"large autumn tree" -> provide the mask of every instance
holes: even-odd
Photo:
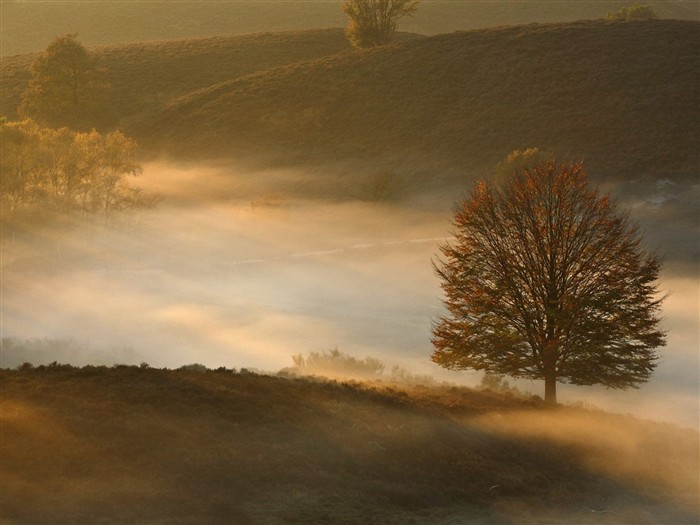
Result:
[[[354,46],[360,48],[368,48],[386,45],[390,40],[397,27],[398,19],[411,14],[417,9],[419,0],[346,0],[343,6],[343,10],[350,19],[346,31],[347,37]]]
[[[582,164],[551,161],[518,172],[500,186],[480,181],[454,213],[454,240],[441,246],[442,257],[435,265],[443,289],[448,313],[437,320],[433,329],[433,361],[449,369],[474,369],[492,373],[545,381],[545,401],[556,403],[556,382],[566,382],[581,385],[601,384],[613,388],[633,387],[649,378],[658,359],[654,349],[665,344],[664,334],[659,328],[660,302],[657,281],[661,266],[659,259],[643,247],[640,232],[610,198],[591,186]]]
[[[99,67],[94,58],[78,41],[76,35],[70,34],[54,39],[43,53],[36,58],[31,67],[32,74],[27,87],[23,94],[19,112],[22,117],[31,119],[42,125],[54,128],[68,127],[74,130],[84,131],[105,126],[109,119],[106,103],[107,83],[104,77],[104,71]]]

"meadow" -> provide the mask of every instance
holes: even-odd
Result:
[[[537,399],[451,386],[425,387],[265,375],[223,368],[212,370],[191,366],[176,370],[152,369],[147,366],[81,367],[54,365],[0,371],[3,389],[0,496],[0,519],[7,524],[152,523],[267,523],[425,524],[450,523],[522,524],[547,523],[612,524],[698,523],[698,454],[697,432],[588,409],[565,407],[547,408]]]

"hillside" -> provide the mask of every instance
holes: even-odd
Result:
[[[4,56],[41,51],[59,30],[65,33],[77,33],[85,45],[102,45],[145,40],[166,40],[269,31],[283,31],[344,26],[346,19],[341,8],[342,0],[319,1],[297,0],[238,0],[234,2],[204,2],[196,0],[186,0],[175,2],[137,2],[126,0],[95,1],[75,3],[58,0],[26,1],[3,0],[1,8],[0,54]],[[529,0],[525,2],[494,0],[475,2],[448,2],[437,0],[423,0],[417,14],[401,23],[402,30],[424,34],[437,34],[460,30],[536,22],[557,22],[601,18],[610,10],[616,10],[632,2],[628,0],[579,0],[567,2],[553,2],[549,0]],[[700,12],[699,3],[680,0],[650,0],[642,3],[652,5],[662,18],[697,19]]]
[[[240,371],[157,370],[144,367],[82,368],[55,365],[2,372],[2,463],[0,520],[7,523],[209,523],[344,523],[348,524],[537,523],[697,523],[697,432],[595,411],[570,408],[546,409],[537,401],[454,387],[417,387],[412,389],[261,376]]]
[[[700,117],[697,89],[700,84],[700,23],[661,20],[625,22],[583,21],[574,23],[518,26],[440,35],[385,48],[339,55],[260,72],[209,87],[180,98],[145,126],[133,130],[150,147],[198,156],[257,155],[308,163],[382,157],[414,164],[447,164],[464,168],[494,165],[513,149],[536,146],[561,154],[586,157],[589,167],[608,174],[694,174],[699,161]]]
[[[197,89],[254,72],[347,51],[351,48],[341,29],[329,29],[229,36],[158,42],[141,42],[89,48],[100,65],[105,68],[111,88],[110,98],[117,117],[122,120],[158,111],[175,98]],[[16,119],[16,110],[30,75],[30,67],[37,54],[3,57],[0,69],[0,114]]]

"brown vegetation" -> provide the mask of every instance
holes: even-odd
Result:
[[[491,167],[512,150],[537,145],[561,155],[585,156],[591,170],[608,175],[633,174],[691,174],[699,160],[700,110],[695,97],[700,78],[697,56],[700,46],[698,22],[660,21],[600,21],[552,25],[532,25],[465,32],[426,38],[391,47],[344,54],[265,71],[221,83],[182,97],[138,130],[138,136],[153,147],[198,156],[235,155],[309,163],[368,158],[396,159],[396,163],[451,167],[462,175],[465,169]]]
[[[658,281],[661,265],[660,258],[644,249],[640,232],[610,198],[594,189],[581,163],[571,164],[546,161],[514,174],[499,187],[480,180],[454,213],[454,240],[440,246],[444,258],[436,264],[449,314],[441,315],[433,328],[434,362],[450,369],[475,369],[497,374],[545,380],[545,401],[556,403],[556,385],[558,381],[582,385],[603,384],[611,388],[630,388],[648,380],[659,358],[654,348],[665,345],[664,332],[659,328],[661,303]]]
[[[73,368],[55,365],[2,372],[1,521],[9,523],[283,523],[452,523],[456,522],[513,523],[571,522],[582,523],[694,523],[697,515],[697,432],[587,410],[575,409],[545,410],[539,401],[455,387],[396,387],[291,379],[192,367],[174,371],[125,366]],[[614,459],[624,460],[617,469]]]
[[[301,31],[218,37],[161,42],[141,42],[89,48],[97,61],[106,71],[106,80],[112,85],[109,98],[117,117],[124,119],[159,111],[170,101],[191,91],[253,72],[350,50],[350,46],[341,29]],[[3,57],[0,73],[2,101],[1,114],[13,119],[17,116],[16,111],[30,75],[30,65],[37,55]]]
[[[699,161],[696,145],[700,137],[700,111],[695,96],[700,79],[700,69],[696,59],[700,45],[698,22],[671,20],[601,21],[532,25],[463,32],[426,38],[397,33],[398,46],[352,53],[341,29],[263,34],[93,48],[112,85],[111,99],[122,130],[135,133],[141,144],[173,154],[196,156],[230,156],[309,164],[382,158],[379,171],[428,168],[463,176],[464,172],[489,169],[512,150],[538,146],[562,156],[585,156],[591,171],[605,175],[689,176]],[[28,76],[32,55],[4,58],[0,70],[3,114],[13,119]]]

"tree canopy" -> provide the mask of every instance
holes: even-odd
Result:
[[[434,265],[444,291],[448,314],[438,318],[433,328],[433,361],[449,369],[471,369],[545,381],[545,401],[556,402],[556,381],[581,385],[600,384],[614,388],[634,387],[649,378],[657,362],[656,348],[665,344],[665,336],[658,326],[661,300],[656,283],[661,267],[660,258],[644,249],[640,233],[609,196],[600,194],[589,182],[582,163],[560,163],[549,161],[513,174],[499,189],[493,183],[479,182],[454,213],[455,240],[440,246],[444,257]]]
[[[606,15],[606,19],[611,20],[620,20],[643,19],[647,18],[654,19],[658,18],[658,14],[654,8],[650,6],[637,3],[632,4],[624,7],[616,11],[608,11]]]
[[[107,86],[103,72],[89,53],[77,40],[77,35],[69,34],[54,39],[45,51],[32,64],[30,80],[23,94],[19,112],[23,118],[29,118],[42,125],[55,128],[68,127],[75,130],[86,131],[95,127],[100,128],[106,124],[108,116],[105,106]]]
[[[350,20],[346,30],[346,34],[353,45],[359,48],[368,48],[386,45],[390,40],[397,27],[398,19],[411,14],[418,8],[419,0],[346,0],[343,6],[343,10]]]
[[[90,132],[75,132],[66,128],[56,129],[42,127],[30,120],[18,122],[5,122],[0,125],[1,170],[0,191],[3,224],[14,227],[22,217],[36,216],[38,212],[51,214],[55,217],[77,214],[87,217],[100,217],[106,220],[115,212],[141,206],[152,204],[152,198],[143,194],[140,190],[129,185],[125,176],[139,174],[141,169],[135,157],[136,142],[117,131],[107,134],[101,134],[94,130]]]

